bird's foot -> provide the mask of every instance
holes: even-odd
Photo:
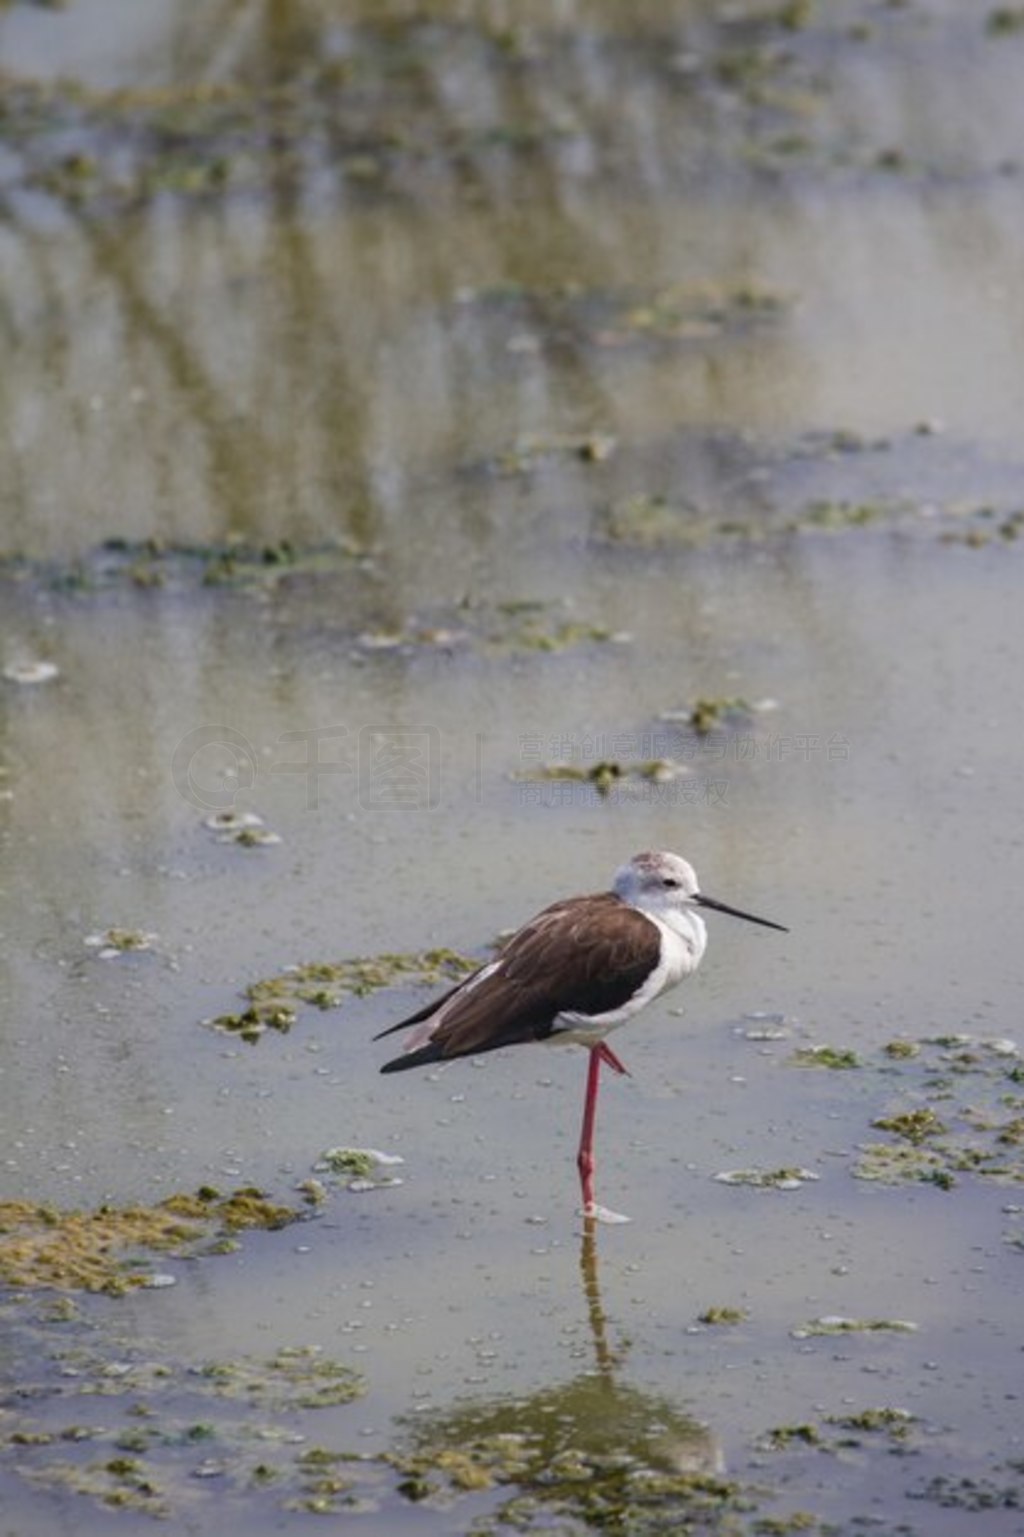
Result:
[[[598,1222],[609,1225],[619,1225],[629,1223],[632,1219],[627,1215],[616,1213],[595,1203],[589,1203],[580,1210],[579,1215],[587,1222]]]

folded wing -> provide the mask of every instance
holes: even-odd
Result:
[[[512,1044],[541,1039],[551,1034],[559,1015],[569,1013],[591,1018],[613,1012],[627,1004],[659,961],[660,933],[649,919],[611,893],[558,901],[516,932],[497,957],[434,1002],[380,1034],[385,1035],[407,1026],[416,1027],[403,1054],[383,1065],[385,1074],[460,1056],[478,1054]]]

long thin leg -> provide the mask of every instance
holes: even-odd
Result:
[[[594,1196],[594,1180],[593,1134],[602,1058],[601,1046],[590,1048],[584,1111],[577,1162],[581,1184],[583,1211],[584,1217],[592,1217],[596,1211]]]
[[[596,1050],[604,1063],[621,1075],[629,1075],[629,1071],[608,1045],[602,1041],[597,1045]]]
[[[628,1218],[597,1206],[594,1197],[594,1179],[595,1161],[593,1153],[593,1140],[601,1063],[607,1063],[616,1073],[625,1074],[627,1070],[612,1050],[602,1041],[590,1049],[584,1113],[577,1161],[582,1189],[582,1214],[586,1220],[613,1223],[628,1222]]]

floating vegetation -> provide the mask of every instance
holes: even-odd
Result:
[[[156,933],[133,929],[113,927],[99,933],[93,933],[86,936],[84,941],[85,945],[96,951],[97,960],[109,960],[130,953],[139,953],[151,950],[159,937]]]
[[[859,1068],[862,1064],[856,1052],[847,1048],[840,1048],[825,1044],[816,1044],[796,1049],[790,1059],[791,1065],[842,1071]]]
[[[840,530],[869,524],[896,510],[878,503],[835,501],[817,501],[811,503],[801,512],[795,526],[806,529]]]
[[[688,766],[666,757],[632,763],[615,760],[602,760],[590,765],[567,763],[542,764],[516,773],[514,778],[528,782],[569,782],[592,786],[599,797],[606,798],[613,790],[641,784],[656,785],[666,784],[693,773]]]
[[[334,1493],[340,1497],[343,1487],[358,1487],[364,1497],[380,1490],[385,1470],[376,1461],[318,1446],[305,1433],[305,1417],[348,1405],[364,1393],[363,1380],[349,1368],[309,1346],[282,1349],[268,1359],[209,1360],[194,1366],[156,1361],[143,1355],[133,1339],[120,1360],[94,1354],[82,1346],[59,1348],[55,1380],[49,1362],[38,1358],[3,1402],[7,1408],[0,1448],[9,1469],[35,1487],[83,1497],[109,1509],[126,1510],[164,1519],[177,1515],[186,1526],[194,1522],[197,1502],[206,1498],[221,1511],[226,1491],[237,1498],[266,1492],[277,1506],[295,1506],[323,1490],[328,1472],[335,1473]],[[103,1400],[103,1422],[95,1421],[95,1400]],[[351,1471],[348,1479],[339,1477],[345,1465]]]
[[[504,634],[496,634],[491,637],[493,642],[513,650],[554,652],[589,644],[628,643],[630,637],[623,632],[616,632],[606,626],[583,621],[562,621],[549,626],[528,622]]]
[[[908,1491],[908,1498],[929,1501],[944,1509],[960,1510],[974,1514],[979,1514],[1002,1510],[1018,1512],[1024,1505],[1024,1486],[1018,1476],[1023,1471],[1020,1462],[1012,1462],[998,1471],[1002,1476],[982,1478],[944,1474],[935,1475],[920,1487]]]
[[[749,723],[755,708],[740,697],[720,698],[699,698],[689,710],[688,722],[698,735],[708,735],[712,730],[726,726]]]
[[[158,591],[200,587],[227,587],[267,591],[286,578],[298,575],[333,575],[369,553],[351,541],[341,540],[299,547],[286,540],[256,545],[234,538],[218,544],[195,544],[152,539],[137,541],[113,537],[71,562],[32,560],[10,553],[0,556],[0,580],[27,580],[65,592],[82,593],[99,592],[121,587]],[[6,669],[4,673],[15,681],[45,681],[57,675],[57,668],[49,662],[14,665],[46,670],[42,677],[15,677]]]
[[[817,1447],[821,1445],[822,1437],[817,1427],[809,1422],[790,1425],[783,1425],[770,1428],[759,1440],[758,1444],[762,1449],[773,1450],[789,1449],[795,1445]]]
[[[353,1192],[362,1192],[376,1189],[393,1187],[402,1183],[401,1176],[381,1175],[380,1170],[402,1165],[405,1161],[401,1156],[387,1153],[374,1149],[361,1149],[346,1147],[335,1147],[326,1150],[314,1166],[314,1173],[328,1172],[336,1176],[346,1189]]]
[[[895,1060],[909,1060],[919,1055],[921,1050],[920,1045],[914,1041],[898,1038],[887,1043],[883,1049],[886,1055]]]
[[[796,1189],[806,1183],[817,1181],[820,1177],[815,1173],[804,1168],[788,1166],[772,1170],[750,1168],[719,1172],[714,1177],[716,1181],[729,1185],[744,1185],[762,1189],[772,1189],[786,1191]]]
[[[479,1530],[483,1532],[540,1530],[628,1532],[633,1537],[652,1537],[667,1530],[707,1534],[732,1531],[731,1521],[744,1506],[744,1489],[723,1476],[720,1448],[707,1431],[662,1397],[622,1386],[600,1374],[590,1374],[522,1398],[496,1400],[424,1415],[409,1421],[410,1445],[387,1456],[400,1480],[397,1490],[411,1503],[445,1504],[463,1494],[494,1490],[501,1499]]]
[[[1006,1183],[1024,1183],[1024,1068],[1016,1042],[1006,1037],[977,1038],[961,1033],[899,1043],[895,1054],[891,1042],[881,1049],[887,1081],[897,1072],[908,1079],[905,1094],[910,1103],[898,1104],[872,1119],[872,1128],[889,1133],[893,1141],[864,1143],[858,1148],[851,1172],[859,1179],[883,1184],[926,1183],[949,1192],[963,1176],[980,1176]]]
[[[671,726],[686,726],[699,738],[706,738],[717,732],[751,726],[757,716],[769,714],[778,708],[778,702],[770,697],[751,702],[739,696],[701,696],[688,705],[659,711],[658,720]],[[756,753],[751,749],[749,756],[754,757]]]
[[[863,1445],[866,1438],[881,1436],[904,1447],[918,1421],[908,1410],[899,1407],[879,1406],[846,1415],[828,1415],[821,1423],[807,1422],[771,1427],[756,1442],[760,1450],[776,1452],[794,1451],[808,1448],[832,1453]]]
[[[947,1128],[930,1108],[925,1107],[874,1120],[872,1124],[875,1128],[889,1131],[917,1146],[933,1136],[945,1134]]]
[[[915,1322],[900,1319],[853,1318],[836,1315],[828,1315],[811,1320],[790,1330],[792,1338],[799,1339],[822,1336],[846,1335],[880,1333],[914,1333],[918,1327]]]
[[[846,1431],[871,1434],[882,1432],[900,1441],[905,1440],[911,1427],[916,1423],[916,1418],[907,1408],[883,1406],[866,1409],[854,1414],[828,1417],[828,1422]]]
[[[151,1270],[149,1257],[156,1254],[188,1257],[247,1228],[278,1228],[299,1219],[301,1212],[276,1203],[255,1188],[245,1187],[225,1196],[208,1186],[191,1195],[173,1195],[155,1205],[117,1208],[104,1205],[93,1211],[65,1211],[21,1201],[0,1203],[0,1284],[27,1290],[41,1287],[122,1295],[131,1290],[160,1283]]]
[[[479,961],[446,948],[436,948],[414,953],[383,953],[378,956],[349,958],[335,962],[314,962],[291,966],[275,976],[252,983],[243,991],[249,1005],[241,1011],[223,1014],[203,1022],[211,1027],[235,1035],[252,1045],[270,1028],[285,1035],[296,1022],[301,1003],[325,1010],[341,1007],[346,997],[364,997],[382,989],[400,985],[434,986],[460,980],[480,965]]]
[[[702,1324],[709,1326],[734,1326],[744,1321],[750,1316],[747,1309],[723,1305],[709,1307],[698,1315],[698,1321]]]
[[[282,840],[280,835],[266,828],[263,818],[253,812],[230,808],[212,813],[203,820],[203,826],[216,834],[216,842],[223,844],[233,844],[247,849],[280,845]]]
[[[485,654],[554,653],[595,644],[627,644],[630,636],[607,626],[571,616],[564,603],[538,600],[517,600],[488,604],[465,600],[456,614],[444,615],[428,622],[413,617],[400,627],[365,630],[355,640],[361,653],[390,653],[409,654],[420,652],[446,654],[469,647]]]

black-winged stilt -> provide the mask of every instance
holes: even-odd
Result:
[[[384,1031],[377,1038],[414,1026],[401,1055],[385,1063],[380,1071],[390,1073],[531,1041],[576,1042],[589,1048],[589,1067],[578,1159],[584,1217],[624,1221],[594,1203],[593,1131],[602,1062],[620,1074],[627,1071],[604,1037],[698,968],[706,949],[707,932],[699,909],[714,910],[786,933],[784,926],[732,907],[701,893],[693,867],[675,853],[648,852],[635,855],[615,876],[612,891],[560,900],[544,910],[516,931],[497,955],[441,997]]]

